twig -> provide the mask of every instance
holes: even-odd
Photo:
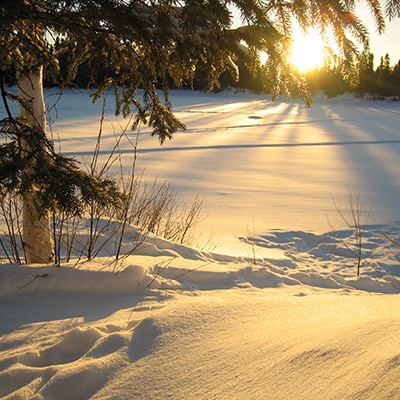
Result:
[[[172,257],[171,259],[167,260],[162,264],[164,265],[157,265],[158,269],[156,273],[151,280],[146,286],[148,289],[156,279],[160,276],[161,272],[165,270],[172,262],[172,261],[176,259],[176,257]]]
[[[36,279],[41,278],[47,277],[49,275],[46,273],[44,274],[39,274],[37,275],[31,280],[24,285],[23,286],[19,286],[16,288],[21,289],[22,289],[26,287],[30,284],[34,282]]]
[[[371,210],[370,209],[368,213],[364,225],[363,225],[361,221],[361,217],[363,212],[362,204],[360,202],[360,196],[358,193],[356,203],[355,205],[352,194],[349,190],[348,199],[349,203],[352,222],[347,219],[342,210],[336,203],[334,199],[333,200],[335,207],[337,212],[344,222],[349,228],[353,230],[353,234],[355,241],[356,251],[352,249],[350,245],[343,239],[340,239],[343,244],[357,259],[356,270],[357,268],[357,276],[360,276],[361,265],[363,260],[365,257],[363,254],[363,235],[364,231],[369,219]],[[331,229],[335,230],[329,221]]]
[[[7,94],[5,88],[5,76],[4,72],[0,70],[0,80],[1,90],[1,94],[3,101],[4,106],[6,110],[7,115],[10,120],[12,120],[14,119],[10,109],[9,106],[7,99]]]
[[[188,270],[166,281],[166,283],[168,283],[172,281],[182,277],[188,274],[198,270],[208,265],[213,263],[213,261],[210,261],[208,262],[190,270]]]
[[[383,232],[381,232],[382,237],[383,236],[389,241],[397,247],[400,248],[400,243],[395,240]]]

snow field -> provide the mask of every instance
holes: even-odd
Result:
[[[192,248],[148,235],[133,255],[116,262],[112,257],[114,245],[104,232],[105,245],[97,259],[56,267],[1,264],[0,269],[0,399],[71,400],[102,399],[231,399],[400,399],[400,299],[399,249],[383,238],[382,232],[400,241],[399,208],[400,182],[397,175],[400,168],[399,103],[365,101],[346,96],[336,99],[316,99],[314,107],[308,110],[299,102],[270,102],[268,97],[241,93],[206,94],[175,91],[172,100],[178,115],[187,125],[188,131],[176,133],[174,140],[160,147],[143,127],[139,140],[138,166],[151,181],[155,175],[172,183],[182,201],[190,202],[198,193],[203,200],[204,218],[199,227],[199,245],[212,236],[213,246]],[[57,106],[60,117],[51,128],[63,152],[86,162],[91,155],[98,128],[99,105],[92,107],[86,93],[66,93]],[[347,193],[359,194],[363,207],[361,277],[356,277],[357,249],[353,228],[343,222],[335,203],[347,219],[352,217]],[[108,110],[101,156],[107,156],[124,121],[116,120]],[[131,227],[121,247],[126,251],[132,250],[135,227]],[[127,140],[120,147],[127,157],[122,166],[128,169],[132,148]],[[84,243],[86,233],[83,228],[77,232]]]

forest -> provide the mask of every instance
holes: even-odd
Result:
[[[379,65],[375,67],[376,64],[374,54],[369,51],[361,53],[357,63],[353,65],[351,74],[344,72],[343,65],[334,61],[331,65],[327,65],[307,71],[304,75],[311,93],[316,93],[321,92],[330,97],[335,97],[348,92],[354,93],[356,97],[370,96],[372,99],[377,100],[390,97],[394,100],[399,100],[400,92],[400,60],[393,66],[389,53],[381,57]],[[221,79],[221,84],[223,88],[232,87],[243,89],[248,89],[256,93],[270,93],[268,85],[262,83],[262,65],[256,73],[254,77],[247,68],[243,64],[240,64],[240,77],[238,82],[234,82],[232,78],[227,74],[223,75]],[[197,81],[197,88],[201,89],[206,87]],[[259,80],[256,75],[260,76]]]
[[[380,59],[379,65],[375,68],[376,63],[374,54],[369,51],[365,51],[359,55],[358,61],[352,68],[352,73],[343,73],[343,65],[334,61],[329,65],[313,69],[304,73],[304,77],[312,93],[322,92],[329,97],[335,97],[346,92],[354,93],[357,98],[367,95],[376,100],[390,97],[394,100],[399,100],[400,94],[400,59],[394,66],[388,53]],[[247,89],[255,93],[270,93],[267,80],[262,77],[265,73],[262,65],[251,69],[245,62],[239,60],[238,64],[239,70],[239,78],[236,82],[234,78],[227,70],[220,77],[220,86],[213,90],[223,90],[229,88],[234,88],[243,90]],[[80,65],[73,81],[68,84],[78,88],[84,89],[101,85],[106,78],[115,73],[109,68],[99,64],[95,78],[91,67],[87,62]],[[44,87],[63,86],[63,82],[67,81],[68,64],[71,60],[71,54],[63,53],[57,57],[63,79],[54,80],[45,70]],[[199,74],[195,74],[192,80],[183,83],[182,87],[187,89],[206,90],[208,85],[207,80]],[[6,78],[7,83],[15,84],[14,71],[9,71]],[[57,39],[51,50],[55,52],[60,44]],[[172,77],[168,82],[171,88],[175,86]],[[159,88],[163,85],[160,78]]]
[[[378,66],[375,60],[374,54],[369,51],[364,51],[360,56],[357,63],[353,67],[351,74],[343,74],[343,67],[339,62],[335,66],[335,61],[329,65],[313,69],[303,74],[312,93],[321,92],[330,97],[335,97],[346,92],[354,93],[358,97],[369,95],[373,99],[378,100],[387,97],[391,97],[395,100],[399,100],[400,92],[400,59],[394,66],[389,54],[381,58]],[[220,87],[213,90],[223,90],[228,88],[247,89],[255,93],[269,93],[268,80],[262,78],[263,74],[263,65],[251,70],[244,61],[238,63],[240,74],[237,82],[228,71],[220,76]],[[75,87],[86,88],[97,85],[113,72],[101,65],[95,79],[87,62],[79,66],[77,74],[72,83]],[[199,74],[194,76],[192,81],[183,83],[183,88],[201,90],[207,90],[207,81]],[[67,74],[67,66],[71,55],[64,53],[58,56],[61,73]],[[45,87],[56,86],[60,83],[45,75]],[[174,87],[174,82],[170,78],[169,86]],[[54,49],[58,48],[56,42]]]
[[[306,78],[312,91],[322,91],[331,98],[346,92],[353,92],[357,97],[361,97],[365,95],[371,95],[373,99],[381,99],[385,97],[392,97],[396,100],[400,94],[400,60],[392,67],[391,62],[390,55],[388,54],[381,58],[378,66],[374,68],[374,55],[370,52],[364,52],[361,56],[355,71],[355,76],[350,79],[345,79],[338,68],[333,67],[331,68],[327,67],[308,72]]]

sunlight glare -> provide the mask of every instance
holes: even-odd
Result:
[[[295,33],[291,54],[290,61],[299,71],[304,72],[322,66],[324,62],[324,46],[323,41],[317,30],[313,29],[304,35],[301,31]]]

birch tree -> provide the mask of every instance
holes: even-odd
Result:
[[[85,62],[89,67],[92,80],[98,84],[93,97],[95,101],[103,91],[114,88],[116,102],[115,111],[124,115],[135,113],[136,121],[148,124],[161,143],[171,138],[175,130],[184,128],[183,124],[174,116],[168,94],[170,81],[175,86],[188,85],[197,75],[206,79],[210,90],[219,86],[219,77],[226,71],[238,78],[237,60],[244,61],[250,71],[259,67],[261,53],[267,56],[260,78],[266,82],[274,97],[281,95],[303,97],[308,105],[311,101],[303,76],[290,65],[288,56],[295,21],[304,31],[313,26],[319,29],[321,36],[333,36],[343,63],[343,73],[350,76],[360,45],[368,45],[368,31],[354,12],[356,1],[344,0],[185,0],[2,0],[0,7],[0,72],[2,77],[11,71],[15,71],[18,96],[7,93],[2,83],[2,97],[8,117],[0,122],[0,131],[5,140],[1,143],[0,186],[2,193],[9,192],[21,197],[24,204],[24,245],[26,261],[31,264],[51,262],[51,240],[49,226],[49,212],[65,209],[79,213],[80,205],[84,201],[117,202],[119,194],[114,182],[90,176],[79,170],[74,161],[56,153],[51,142],[46,135],[46,122],[43,98],[43,70],[61,85],[66,85],[74,78],[80,65]],[[378,0],[365,0],[375,18],[377,31],[384,31],[384,13],[392,18],[399,15],[399,0],[388,0],[383,11]],[[63,51],[69,56],[68,71],[64,76],[60,73],[57,58]],[[7,102],[11,99],[18,102],[21,110],[19,117],[12,116]],[[236,28],[232,27],[232,9],[240,14],[242,24]],[[100,66],[105,66],[111,73],[100,82],[97,75]],[[156,88],[156,82],[164,89],[161,98]],[[60,44],[54,52],[51,44],[57,39]]]

